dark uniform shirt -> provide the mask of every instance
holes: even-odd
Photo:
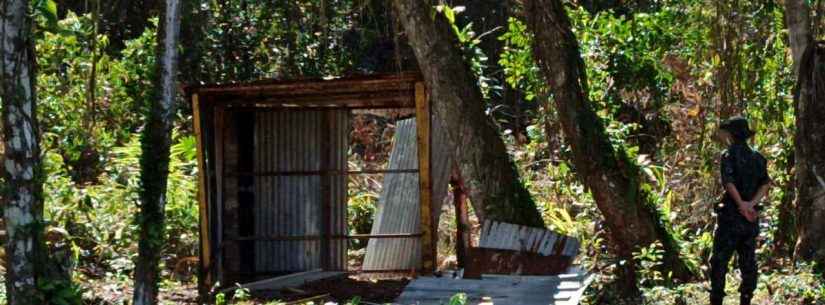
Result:
[[[770,182],[767,170],[767,160],[758,152],[752,149],[746,143],[734,143],[724,153],[721,160],[721,179],[723,186],[729,183],[733,183],[743,201],[749,201],[754,197],[761,186]],[[725,192],[722,209],[721,213],[731,213],[739,214],[736,204],[731,195]]]

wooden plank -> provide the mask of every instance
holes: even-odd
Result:
[[[425,87],[422,82],[416,82],[415,87],[416,115],[416,123],[418,150],[420,199],[420,231],[422,234],[421,242],[422,264],[422,274],[430,274],[435,271],[435,261],[436,257],[435,244],[436,237],[432,217],[432,203],[431,162],[430,158],[431,142],[431,118],[429,100],[426,95]]]
[[[264,290],[271,290],[276,291],[290,287],[299,287],[307,283],[330,278],[345,276],[346,272],[336,272],[324,271],[321,269],[315,269],[309,271],[294,273],[239,285],[223,289],[221,292],[225,293],[233,291],[240,288],[244,288],[251,291]]]
[[[214,283],[212,279],[211,264],[211,257],[208,210],[206,188],[206,172],[204,157],[204,142],[202,138],[200,104],[198,94],[193,94],[191,98],[193,113],[193,125],[196,141],[196,151],[198,174],[198,194],[200,245],[199,260],[200,264],[199,277],[199,293],[203,296]]]
[[[287,302],[286,305],[310,304],[314,304],[314,301],[317,301],[326,299],[330,297],[330,293],[325,293],[327,294],[323,294],[311,297],[301,299],[293,301]]]

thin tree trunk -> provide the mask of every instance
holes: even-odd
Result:
[[[138,221],[140,229],[139,254],[136,264],[133,304],[138,305],[157,304],[160,254],[165,241],[164,223],[170,146],[172,124],[175,114],[176,81],[178,56],[177,51],[180,29],[180,0],[166,0],[164,13],[159,24],[157,38],[157,61],[154,97],[148,102],[147,121],[141,138],[142,153],[141,158],[140,197],[141,203]]]
[[[46,255],[43,234],[43,208],[42,171],[39,146],[39,134],[36,116],[36,81],[34,39],[32,31],[33,24],[28,0],[8,0],[2,2],[2,23],[1,27],[2,77],[2,114],[5,157],[3,168],[5,183],[3,187],[3,214],[7,231],[6,254],[6,291],[8,303],[12,305],[25,304],[40,304],[44,302],[42,294],[37,290],[37,283],[42,277]]]
[[[579,52],[579,47],[562,3],[557,0],[533,0],[524,2],[528,28],[534,33],[533,52],[536,62],[544,75],[553,97],[565,137],[573,152],[573,161],[578,175],[591,191],[598,207],[604,217],[620,258],[632,263],[634,252],[655,242],[661,242],[665,249],[664,266],[667,271],[672,271],[675,278],[686,280],[693,277],[693,273],[679,256],[679,247],[667,230],[659,213],[651,201],[648,193],[641,188],[640,170],[622,149],[613,149],[601,120],[597,115],[586,95],[588,89],[583,61]],[[626,264],[625,283],[626,293],[634,293],[636,282],[633,264]]]
[[[798,239],[795,251],[795,258],[807,261],[812,261],[818,264],[821,270],[825,270],[825,204],[825,154],[821,151],[825,144],[825,125],[822,120],[825,115],[825,42],[808,44],[808,48],[801,59],[800,64],[796,111],[796,143],[795,150],[797,195],[796,193]]]
[[[781,187],[784,189],[779,205],[779,213],[777,221],[777,228],[774,237],[774,243],[773,250],[776,254],[774,260],[789,258],[793,257],[795,245],[797,239],[796,224],[796,216],[794,207],[794,203],[796,195],[796,179],[793,169],[795,165],[794,152],[789,152],[785,158],[785,171],[789,178]]]
[[[482,219],[488,218],[506,222],[543,227],[543,221],[529,193],[519,179],[518,172],[508,154],[503,141],[489,117],[484,114],[482,96],[475,79],[462,57],[457,40],[445,18],[438,13],[433,20],[433,7],[424,0],[394,0],[393,5],[413,49],[427,85],[434,112],[434,118],[440,121],[453,147],[454,154],[476,213]]]

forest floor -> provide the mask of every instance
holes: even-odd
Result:
[[[283,291],[280,295],[264,292],[249,294],[237,294],[234,298],[227,296],[225,304],[249,305],[302,304],[300,300],[312,299],[315,304],[334,302],[338,304],[383,304],[390,303],[399,296],[411,279],[407,277],[385,277],[369,275],[352,275],[346,278],[323,280],[292,289]],[[803,270],[796,272],[788,270],[779,270],[775,272],[763,272],[760,276],[758,285],[752,305],[825,305],[825,299],[821,299],[822,292],[816,292],[817,286],[821,287],[821,280],[815,275]],[[694,305],[708,304],[708,294],[709,284],[705,281],[698,281],[670,287],[662,285],[643,288],[643,300],[623,301],[612,299],[611,294],[616,293],[615,289],[611,289],[606,276],[602,275],[588,290],[581,304],[586,305],[602,304],[629,305]],[[121,281],[110,279],[109,281],[97,280],[84,283],[85,293],[85,304],[104,305],[118,305],[131,303],[131,281]],[[168,280],[163,282],[160,295],[161,304],[197,304],[197,286],[193,283]],[[729,275],[725,305],[738,305],[738,286],[740,282],[738,274],[735,270]],[[311,299],[317,296],[325,297]]]
[[[278,304],[282,302],[303,304],[302,300],[312,299],[315,304],[329,302],[334,302],[342,304],[355,300],[362,302],[382,304],[390,303],[400,295],[412,278],[405,276],[387,276],[351,275],[345,278],[329,279],[308,283],[303,286],[276,292],[272,291],[262,291],[249,294],[240,293],[229,299],[231,304]],[[131,281],[110,280],[93,280],[83,283],[85,304],[104,305],[113,305],[128,304],[132,297]],[[198,291],[195,283],[168,280],[162,283],[160,290],[160,304],[198,304]],[[313,297],[324,296],[320,298]]]

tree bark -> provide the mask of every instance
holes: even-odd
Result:
[[[46,254],[44,238],[42,172],[39,144],[39,132],[37,122],[35,86],[36,82],[34,36],[32,32],[33,23],[28,0],[8,0],[2,2],[2,23],[1,27],[2,77],[2,113],[4,144],[4,154],[3,171],[5,182],[3,189],[3,214],[7,232],[6,251],[6,291],[8,303],[12,305],[23,304],[40,304],[45,301],[42,294],[37,288],[37,284],[43,277]]]
[[[641,188],[640,170],[623,149],[613,147],[605,131],[603,123],[594,110],[586,94],[588,89],[584,65],[577,42],[563,4],[557,0],[533,0],[524,2],[528,28],[534,33],[533,53],[538,66],[543,73],[553,97],[565,137],[573,152],[573,161],[578,175],[590,190],[604,218],[620,258],[632,263],[634,252],[655,242],[661,242],[665,249],[664,268],[668,271],[672,271],[675,278],[686,280],[693,277],[693,272],[679,256],[679,247],[668,231],[659,213],[651,201],[648,193]],[[635,270],[632,264],[626,264],[625,283],[626,293],[633,293],[636,289]]]
[[[808,0],[784,0],[785,12],[785,21],[788,32],[789,44],[791,49],[793,60],[793,66],[794,76],[797,76],[802,56],[805,51],[812,40],[811,27],[811,7],[805,2]]]
[[[825,42],[809,44],[801,59],[799,72],[798,91],[795,97],[796,103],[796,138],[795,153],[796,169],[795,173],[797,191],[796,195],[798,240],[795,251],[795,258],[816,263],[821,270],[825,268],[825,233],[825,159],[822,149],[825,145],[825,125],[822,120],[825,115]]]
[[[821,223],[825,213],[825,158],[820,149],[825,145],[825,129],[820,118],[825,114],[825,78],[825,46],[821,43],[814,43],[811,18],[812,8],[803,0],[785,0],[785,21],[789,34],[789,42],[793,58],[793,70],[797,80],[797,86],[794,98],[796,117],[796,136],[794,149],[796,198],[796,227],[798,239],[794,251],[795,260],[812,261],[818,263],[820,268],[825,268],[825,246],[821,242],[825,235],[825,226]]]
[[[499,0],[457,0],[452,2],[452,6],[465,6],[465,13],[458,15],[460,28],[471,22],[473,30],[480,39],[479,47],[487,58],[484,74],[494,80],[495,84],[501,86],[500,90],[491,92],[488,99],[491,108],[496,109],[492,113],[493,117],[505,128],[510,129],[519,141],[526,138],[526,128],[529,123],[524,113],[523,106],[536,107],[534,103],[523,104],[518,91],[510,86],[506,81],[503,67],[499,64],[504,48],[504,42],[498,38],[508,30],[508,19],[511,14],[510,2]]]
[[[136,264],[133,304],[138,305],[157,304],[159,269],[159,261],[165,238],[164,226],[168,171],[172,125],[175,114],[176,83],[178,55],[177,51],[180,29],[180,0],[167,0],[165,4],[165,13],[161,16],[157,37],[157,61],[154,96],[148,103],[147,120],[141,139],[142,152],[141,157],[141,187],[139,193],[141,203],[138,223],[140,228],[139,253]]]
[[[432,6],[426,0],[394,0],[393,5],[415,54],[429,91],[435,119],[440,121],[453,147],[454,154],[476,213],[480,218],[533,226],[543,227],[544,223],[531,196],[519,179],[518,172],[508,154],[503,141],[489,117],[484,114],[482,95],[468,66],[463,59],[456,38],[444,16],[435,13]]]

